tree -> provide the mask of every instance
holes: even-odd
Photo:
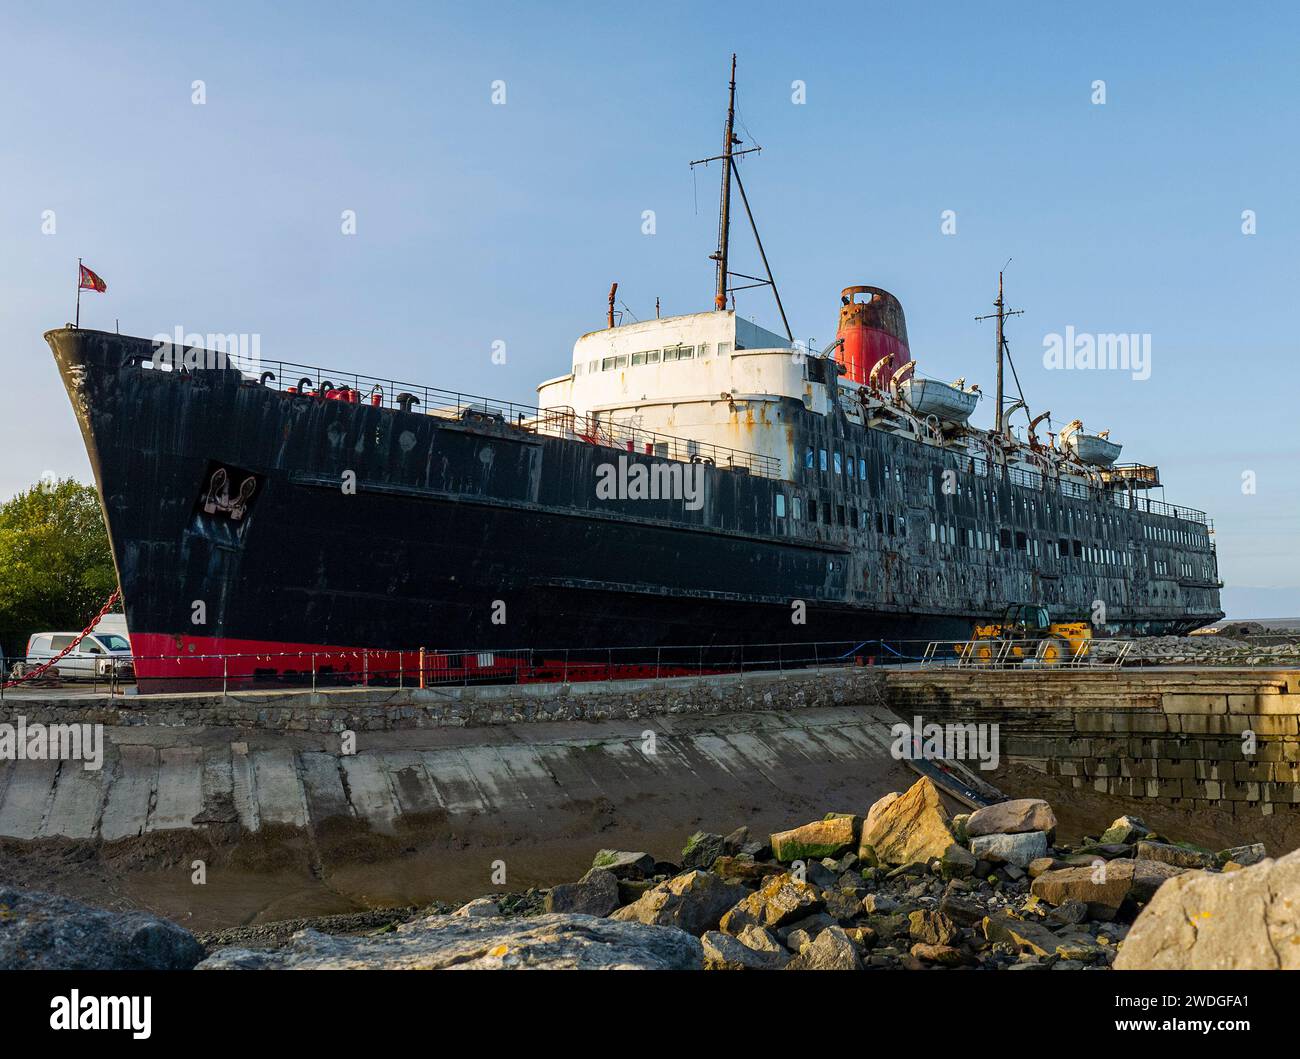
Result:
[[[118,584],[96,490],[70,478],[51,483],[43,481],[0,505],[0,644],[8,654],[22,654],[29,634],[44,630],[80,631],[98,611]]]

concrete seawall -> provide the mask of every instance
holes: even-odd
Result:
[[[454,689],[452,693],[331,692],[243,699],[7,700],[0,723],[104,723],[107,746],[102,770],[87,771],[79,760],[0,762],[0,881],[79,896],[119,892],[123,904],[150,907],[198,927],[464,898],[504,887],[515,891],[581,875],[601,847],[644,849],[665,860],[678,859],[685,837],[698,828],[726,833],[742,823],[775,830],[824,813],[828,804],[860,813],[878,797],[915,779],[889,752],[891,716],[882,704],[883,678],[877,670],[845,669],[808,673],[560,687]],[[191,866],[202,860],[208,877],[203,887],[191,884]],[[188,723],[196,710],[212,723]]]
[[[1003,758],[1055,777],[1070,788],[1195,810],[1214,808],[1240,814],[1296,813],[1300,808],[1300,670],[1251,668],[1160,669],[995,671],[951,668],[889,671],[886,680],[888,706],[903,717],[921,716],[928,722],[997,723]]]

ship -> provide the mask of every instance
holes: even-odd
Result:
[[[1115,463],[1120,446],[1074,422],[1059,435],[1037,436],[1045,418],[1002,392],[1007,318],[1000,279],[995,305],[997,382],[992,429],[971,425],[980,387],[918,376],[900,300],[882,287],[855,284],[840,291],[836,340],[820,352],[794,341],[755,225],[765,277],[742,276],[729,268],[731,191],[734,184],[753,223],[739,168],[746,149],[734,132],[735,57],[721,154],[722,182],[713,305],[702,311],[628,323],[610,289],[604,326],[578,337],[564,372],[543,382],[528,405],[345,371],[240,356],[225,349],[67,326],[46,333],[87,448],[112,549],[142,691],[279,681],[304,674],[371,679],[461,657],[493,673],[501,653],[522,652],[555,679],[554,659],[601,659],[639,667],[722,644],[761,655],[764,645],[848,643],[883,659],[917,656],[925,641],[960,640],[1014,601],[1033,600],[1063,619],[1087,618],[1114,635],[1181,634],[1222,618],[1213,525],[1203,512],[1154,499],[1161,477],[1153,465]],[[770,331],[735,311],[739,278],[772,288],[785,332]]]

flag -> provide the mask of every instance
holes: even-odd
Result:
[[[80,270],[79,283],[79,289],[91,290],[102,293],[107,291],[106,283],[95,273],[83,265],[79,265]]]

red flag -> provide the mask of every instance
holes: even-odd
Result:
[[[101,293],[106,292],[107,288],[106,283],[96,273],[82,265],[80,265],[79,289],[93,290]]]

